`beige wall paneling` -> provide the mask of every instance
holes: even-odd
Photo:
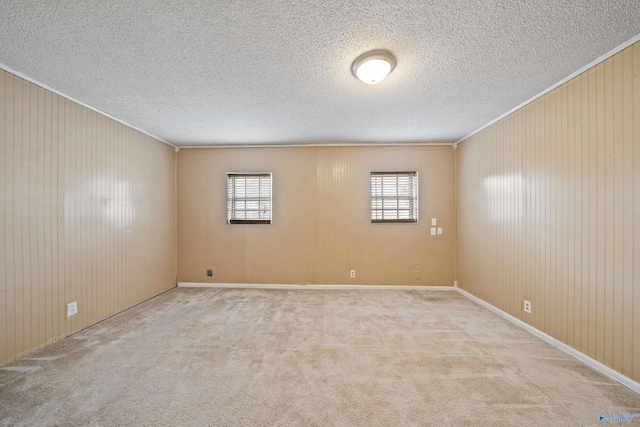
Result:
[[[317,284],[450,285],[453,280],[453,260],[455,239],[453,150],[449,147],[328,147],[184,149],[178,153],[178,281],[185,282]],[[420,190],[420,224],[370,224],[370,172],[377,170],[419,170]],[[273,172],[274,210],[272,225],[226,225],[226,172]],[[429,237],[430,217],[438,217],[438,226],[444,227],[444,236]],[[214,277],[206,277],[206,268],[214,268]],[[349,278],[350,269],[356,269],[356,279]]]
[[[233,153],[229,152],[225,164],[235,163],[233,170],[239,170],[243,163],[251,171],[273,172],[273,220],[271,225],[243,225],[245,242],[245,283],[313,283],[315,279],[314,266],[316,251],[314,245],[308,245],[317,238],[315,226],[316,216],[316,184],[313,173],[316,167],[315,148],[303,148],[294,151],[279,148],[262,150],[254,156],[248,156],[242,159],[236,159]],[[226,242],[231,235],[223,232],[234,232],[235,226],[224,226],[217,234],[219,240],[213,244],[217,250],[219,242]],[[226,176],[224,176],[223,202],[226,221]],[[220,183],[220,179],[214,179],[216,186]],[[221,254],[216,250],[216,258]]]
[[[178,189],[177,193],[178,199],[177,207],[178,211],[178,277],[180,281],[184,275],[190,281],[195,281],[196,277],[203,276],[201,268],[210,264],[208,260],[212,250],[210,242],[211,238],[213,217],[211,210],[216,205],[211,205],[211,199],[216,197],[211,188],[209,175],[211,167],[207,156],[198,155],[197,151],[181,149],[178,155],[178,177],[177,181]],[[244,253],[239,251],[235,247],[234,242],[230,242],[230,244],[226,249],[235,255],[232,260],[236,263],[232,271],[239,272],[243,263]],[[194,242],[190,252],[188,242]],[[189,257],[180,255],[189,251]],[[215,276],[222,272],[214,271]],[[191,272],[191,276],[186,276],[187,272]],[[222,214],[218,213],[214,216],[218,217]],[[189,167],[182,166],[188,164]],[[221,197],[218,193],[217,197]]]
[[[0,164],[0,180],[3,184],[0,202],[0,242],[4,242],[0,246],[0,360],[5,360],[12,349],[9,349],[9,342],[13,340],[7,320],[12,317],[13,291],[10,287],[9,282],[13,282],[13,259],[9,254],[8,248],[13,246],[12,230],[7,230],[7,225],[10,219],[9,204],[11,200],[8,194],[8,184],[13,175],[8,163],[13,160],[13,154],[7,141],[12,134],[13,127],[12,120],[7,111],[12,100],[13,91],[9,89],[12,82],[4,75],[0,75],[0,124],[0,158],[4,159]]]
[[[640,280],[637,273],[640,269],[640,231],[638,217],[640,209],[640,44],[636,43],[465,141],[456,151],[458,217],[457,250],[457,279],[460,287],[636,381],[640,381]],[[532,314],[523,313],[523,299],[532,301]]]
[[[287,284],[314,283],[314,266],[316,231],[315,193],[315,148],[286,149],[282,148],[263,148],[259,149],[205,149],[201,150],[183,149],[178,154],[178,182],[179,262],[179,281],[197,282],[252,283],[283,283]],[[273,177],[273,219],[271,225],[226,225],[226,172],[271,172]],[[206,268],[214,268],[214,277],[206,277]]]
[[[19,231],[15,248],[19,274],[17,278],[16,289],[17,293],[16,304],[16,315],[19,320],[16,324],[17,345],[19,350],[18,358],[31,351],[30,306],[31,301],[30,297],[32,284],[30,274],[29,241],[29,218],[30,214],[29,199],[31,179],[29,175],[30,169],[30,153],[31,149],[29,138],[30,133],[29,108],[30,103],[28,96],[30,86],[22,80],[18,80],[16,86],[18,86],[16,96],[18,109],[17,114],[16,127],[20,127],[17,133],[14,148],[18,151],[19,155],[14,185],[16,185],[13,202],[19,206],[14,218],[15,224]]]
[[[625,61],[633,61],[633,72],[629,74],[633,76],[633,109],[633,115],[630,121],[625,121],[625,127],[633,126],[632,138],[625,139],[625,146],[630,149],[625,151],[628,156],[633,158],[633,164],[625,164],[632,172],[625,176],[631,175],[634,184],[628,193],[633,195],[633,202],[632,217],[628,219],[633,225],[631,234],[625,233],[625,236],[634,235],[633,243],[625,239],[625,256],[630,255],[633,260],[632,279],[628,291],[624,294],[634,299],[633,309],[633,328],[625,322],[625,335],[629,331],[635,331],[635,336],[640,335],[640,292],[637,285],[640,281],[640,249],[640,232],[637,227],[638,212],[640,212],[640,185],[636,185],[640,180],[640,171],[638,166],[640,162],[640,150],[637,144],[640,139],[640,118],[638,120],[640,100],[640,54],[636,45]],[[633,370],[637,379],[640,375],[640,339],[635,339],[633,346],[633,357],[634,365]],[[629,247],[634,248],[631,254]]]
[[[175,188],[175,154],[173,148],[126,126],[10,74],[0,70],[0,154],[0,200],[2,204],[0,222],[0,366],[29,354],[66,336],[175,286],[176,233]],[[66,318],[66,303],[78,300],[78,315]]]

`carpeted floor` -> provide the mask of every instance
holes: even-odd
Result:
[[[439,291],[192,289],[176,288],[0,370],[0,425],[206,426],[211,425],[397,426],[402,425],[600,425],[599,414],[640,413],[640,396],[611,380],[455,292]]]

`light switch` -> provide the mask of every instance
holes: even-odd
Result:
[[[442,235],[443,233],[443,229],[442,227],[438,227],[437,229],[437,233],[438,235]]]
[[[436,226],[437,224],[437,220],[436,218],[432,218],[431,220],[431,224],[432,226]]]
[[[436,235],[436,229],[435,227],[431,227],[430,232],[431,235],[434,236]]]

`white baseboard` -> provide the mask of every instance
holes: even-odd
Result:
[[[230,283],[206,283],[184,282],[178,282],[177,287],[224,288],[267,289],[281,289],[318,290],[401,290],[405,291],[409,290],[450,291],[455,291],[454,287],[450,286],[399,286],[377,285],[351,285],[347,284],[331,285],[324,285],[311,284],[307,285],[293,284],[252,284]]]
[[[615,381],[616,381],[637,393],[640,394],[640,384],[594,359],[545,333],[513,316],[505,312],[477,297],[457,287],[456,286],[455,290],[466,297],[499,315],[532,334],[598,371]]]

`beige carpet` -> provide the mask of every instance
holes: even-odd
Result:
[[[453,291],[348,291],[224,289],[175,289],[0,370],[0,426],[12,425],[145,425],[150,426],[223,425],[386,426],[409,425],[600,425],[599,413],[640,413],[640,396],[595,371]],[[640,426],[640,417],[631,422]]]

